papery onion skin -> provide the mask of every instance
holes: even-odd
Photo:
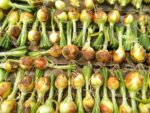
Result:
[[[139,106],[139,112],[142,113],[149,113],[150,109],[150,103],[146,104],[140,103]]]
[[[123,50],[117,49],[119,50],[114,51],[112,57],[113,57],[113,61],[116,63],[122,63],[125,59],[125,51]]]
[[[7,98],[7,96],[11,93],[12,87],[10,82],[1,82],[0,85],[0,97],[3,99]]]
[[[4,113],[16,113],[17,104],[15,100],[4,100],[2,104],[1,105],[1,112]]]
[[[128,73],[125,78],[125,84],[129,91],[137,91],[141,89],[143,84],[143,77],[140,72],[136,71],[132,71]],[[136,85],[135,83],[136,81]]]
[[[16,63],[8,61],[6,61],[6,71],[11,72],[15,72],[18,68],[20,66]]]
[[[102,75],[98,73],[94,73],[91,77],[91,82],[92,88],[93,86],[96,90],[97,87],[101,87],[103,85],[104,81]]]
[[[100,50],[96,52],[96,59],[97,61],[102,63],[106,63],[110,62],[111,58],[111,56],[108,50]]]
[[[20,67],[24,69],[31,69],[33,65],[33,61],[32,57],[28,56],[24,57],[21,57],[20,60]]]
[[[59,33],[55,31],[52,31],[50,35],[49,34],[49,39],[52,44],[54,44],[58,42],[60,40]]]
[[[122,113],[132,113],[132,109],[127,105],[122,105],[120,106],[119,107],[119,112]]]
[[[10,36],[14,38],[16,38],[20,35],[21,31],[21,29],[19,25],[15,25],[13,26],[12,26],[9,32],[10,32]]]
[[[37,13],[37,17],[40,22],[47,22],[49,18],[48,11],[46,8],[42,8],[40,9],[39,9]]]
[[[118,10],[114,10],[110,12],[109,11],[108,18],[109,23],[118,23],[120,20],[120,14]]]
[[[79,53],[79,48],[77,46],[70,44],[72,45],[68,45],[63,48],[62,53],[65,58],[69,60],[72,60],[76,59]]]
[[[94,106],[94,101],[93,97],[90,96],[92,95],[85,97],[83,100],[83,106],[86,112],[91,112]]]
[[[93,48],[89,47],[88,48],[84,48],[82,49],[82,53],[83,57],[87,60],[91,60],[95,58],[95,52]]]
[[[129,14],[125,16],[124,15],[123,21],[124,25],[132,24],[134,20],[134,19],[133,15]]]
[[[33,15],[31,13],[27,12],[22,12],[24,13],[21,13],[20,17],[20,21],[24,22],[33,23],[34,19]]]
[[[41,57],[40,57],[36,59],[35,58],[34,64],[35,68],[43,70],[44,69],[47,67],[48,62],[45,58]]]
[[[31,100],[27,100],[26,102],[25,100],[24,107],[24,111],[23,109],[24,112],[22,113],[31,113],[32,108],[38,105],[37,104],[37,103]]]
[[[53,45],[50,49],[49,51],[48,49],[48,54],[53,57],[60,57],[62,54],[62,48],[58,45],[57,44]]]
[[[146,62],[149,66],[150,64],[150,53],[147,54]]]
[[[33,29],[29,31],[28,34],[28,39],[30,42],[33,41],[39,42],[41,37],[40,34],[40,32],[36,30],[33,30]]]
[[[114,76],[110,76],[108,79],[107,84],[108,88],[113,90],[117,90],[119,87],[119,83],[118,79]]]
[[[113,113],[113,106],[108,104],[105,100],[105,103],[101,102],[100,107],[101,112],[104,113]],[[107,105],[107,106],[106,107],[106,105]]]
[[[55,5],[56,9],[63,10],[66,6],[64,1],[58,0],[56,2],[55,0]]]

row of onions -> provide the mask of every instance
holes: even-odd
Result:
[[[107,63],[112,61],[116,63],[121,63],[126,61],[126,58],[129,54],[131,58],[135,63],[141,63],[146,61],[149,66],[150,62],[150,41],[149,37],[150,31],[150,23],[148,23],[148,16],[145,14],[139,14],[137,22],[132,14],[128,14],[124,16],[122,22],[120,22],[121,18],[120,14],[118,10],[113,10],[107,14],[103,11],[99,10],[94,13],[94,15],[92,11],[82,10],[80,14],[76,9],[72,9],[67,12],[60,10],[50,10],[44,7],[36,11],[35,17],[32,13],[26,12],[21,12],[18,10],[10,10],[7,17],[3,21],[1,28],[0,46],[4,51],[0,52],[0,57],[10,57],[8,56],[20,57],[26,55],[33,57],[47,55],[58,58],[58,57],[63,56],[68,60],[74,60],[82,55],[85,60],[91,60],[96,58],[97,61],[101,63]],[[82,24],[82,29],[77,29],[79,19]],[[46,33],[48,29],[52,29],[50,33]],[[32,29],[27,28],[32,24]],[[18,47],[11,50],[8,50],[13,47]],[[106,25],[108,21],[108,26]]]
[[[23,10],[32,12],[33,11],[38,7],[42,6],[40,5],[44,5],[48,6],[53,4],[56,8],[61,9],[61,8],[66,6],[67,5],[64,0],[11,0],[13,1],[9,0],[1,0],[0,3],[0,8],[4,10],[7,10],[11,8],[18,8]],[[136,9],[140,9],[142,7],[142,3],[144,4],[148,4],[149,6],[150,0],[122,0],[124,1],[120,0],[68,0],[69,5],[73,6],[71,7],[77,7],[75,8],[82,7],[83,7],[89,10],[90,8],[90,10],[94,8],[95,6],[95,4],[99,4],[108,3],[110,5],[114,5],[118,3],[121,7],[125,7],[131,3]]]
[[[1,74],[5,75],[5,78],[1,80],[0,85],[0,95],[1,99],[0,104],[0,112],[3,113],[59,113],[57,112],[64,113],[140,113],[148,113],[150,109],[150,100],[147,96],[147,92],[150,87],[150,72],[146,71],[142,66],[143,65],[138,65],[136,69],[129,70],[125,72],[119,69],[115,70],[104,67],[96,70],[93,68],[90,62],[81,68],[74,68],[73,64],[62,66],[52,66],[46,70],[40,69],[36,69],[31,71],[20,68],[15,72],[12,73],[11,76],[15,76],[14,81],[15,82],[11,82],[8,78],[9,73],[5,73],[5,72],[1,70],[0,73]],[[116,100],[119,94],[119,91],[121,95],[120,98],[122,98],[119,103]],[[128,98],[127,94],[128,92],[131,98]],[[108,93],[109,90],[112,93]]]

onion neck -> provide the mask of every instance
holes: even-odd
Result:
[[[83,24],[83,32],[82,43],[82,47],[84,45],[85,41],[86,34],[87,26],[85,21]]]
[[[76,19],[72,20],[73,28],[73,39],[72,39],[74,42],[77,37],[77,33],[76,29],[77,31],[76,24],[76,20],[74,20]]]
[[[103,23],[99,23],[98,25],[99,29],[99,33],[104,31],[105,27],[104,25],[106,24]]]
[[[144,72],[143,75],[144,73],[144,80],[142,90],[142,100],[146,100],[147,99],[146,92],[147,94],[148,85],[148,81],[149,77],[147,73]]]
[[[59,105],[62,99],[63,89],[58,89],[58,100],[57,98],[58,103]]]
[[[84,113],[84,111],[82,103],[82,88],[78,88],[77,90],[76,99],[76,103],[78,107],[78,113]]]
[[[72,25],[71,27],[71,22],[68,22],[67,25],[67,45],[71,45],[71,37],[72,27],[71,29]]]
[[[117,102],[115,96],[116,98],[115,90],[111,90],[112,94],[112,100],[114,108],[114,113],[118,113],[119,112]]]
[[[63,29],[63,26],[61,21],[58,22],[58,23],[60,34],[60,47],[64,47],[66,45],[66,41]]]
[[[107,28],[104,32],[105,40],[103,46],[103,50],[107,50],[108,43],[109,37],[108,30]]]
[[[137,109],[136,102],[133,98],[135,98],[136,94],[135,92],[130,91],[131,102],[133,113],[138,113]]]
[[[39,23],[37,19],[36,19],[32,27],[33,30],[37,30]]]

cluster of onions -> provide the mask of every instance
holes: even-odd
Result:
[[[103,40],[104,32],[105,25],[107,21],[107,15],[104,11],[100,10],[99,9],[96,13],[95,11],[93,18],[95,20],[93,20],[96,25],[97,23],[99,30],[99,34],[94,43],[93,42],[93,47],[96,49],[100,49],[104,39]]]
[[[39,9],[37,13],[37,18],[41,25],[42,29],[41,35],[40,46],[42,48],[47,48],[51,46],[51,44],[48,38],[46,31],[46,24],[49,19],[48,9],[46,7],[42,7],[44,8]]]
[[[119,81],[117,77],[115,76],[110,76],[107,81],[107,85],[112,94],[112,101],[113,105],[114,113],[118,113],[119,112],[117,102],[115,96],[116,98],[116,91],[119,87]]]
[[[110,44],[111,48],[115,49],[117,47],[118,43],[117,39],[115,38],[114,31],[114,25],[120,21],[120,14],[118,10],[111,10],[113,11],[109,12],[108,17],[109,26],[110,26],[109,30]]]
[[[85,79],[86,94],[84,98],[83,99],[83,106],[85,111],[88,112],[92,112],[94,105],[95,102],[93,97],[92,96],[89,88],[90,86],[90,79],[92,72],[92,66],[89,62],[87,66],[86,64],[82,69],[82,72]]]
[[[103,81],[103,76],[99,73],[94,73],[93,75],[92,73],[91,80],[91,85],[95,90],[95,96],[94,100],[95,100],[94,106],[92,112],[93,113],[100,113],[100,106],[99,108],[100,102],[100,95],[99,97],[100,90],[101,86],[102,87],[104,80]]]
[[[67,95],[64,100],[60,103],[59,108],[60,113],[76,113],[77,111],[77,107],[74,101],[73,100],[71,90],[71,70],[73,70],[68,68],[67,72],[68,74],[67,73],[68,79],[68,89],[67,93],[68,91]]]
[[[32,92],[30,97],[23,103],[23,112],[26,113],[26,112],[29,113],[35,113],[37,111],[39,104],[39,102],[38,104],[35,98],[36,89],[34,88]],[[36,69],[35,72],[35,78],[34,76],[35,80],[35,84],[34,82],[35,85],[37,83],[39,78],[43,75],[43,71]]]
[[[143,77],[142,73],[138,72],[140,71],[133,71],[135,70],[128,72],[125,78],[125,82],[126,88],[127,88],[131,98],[132,111],[135,113],[138,113],[136,102],[133,98],[135,98],[138,91],[142,89],[143,81]]]
[[[25,75],[24,70],[20,69],[18,69],[15,80],[14,85],[12,91],[10,95],[8,95],[7,99],[2,102],[1,104],[1,108],[0,109],[2,113],[15,113],[17,109],[17,105],[16,100],[15,100],[18,89],[18,86],[17,88],[19,81],[20,83],[20,81]]]
[[[82,89],[85,84],[85,80],[83,75],[79,72],[74,72],[72,76],[72,83],[73,87],[77,90],[76,93],[76,97],[75,101],[78,109],[78,113],[84,113],[84,111],[82,103]]]
[[[22,29],[17,41],[17,45],[20,46],[25,46],[26,44],[27,39],[28,35],[27,30],[28,24],[29,24],[33,23],[34,19],[32,14],[28,12],[22,12],[20,16],[20,22],[22,22]]]
[[[115,74],[119,79],[120,87],[120,92],[122,96],[122,103],[119,107],[119,112],[122,113],[132,113],[132,109],[129,105],[127,101],[126,93],[126,89],[125,82],[123,77],[123,73],[122,75],[121,71],[117,70],[116,69]]]
[[[110,100],[107,93],[107,83],[108,73],[108,69],[106,68],[102,68],[101,72],[104,79],[103,93],[103,97],[100,104],[100,109],[102,113],[107,113],[105,112],[113,113],[114,110],[113,105],[113,104]]]
[[[11,41],[11,34],[14,34],[12,30],[14,25],[18,22],[19,18],[19,12],[17,11],[14,11],[10,12],[7,18],[8,20],[8,24],[7,22],[8,26],[7,25],[8,29],[7,28],[6,32],[2,38],[0,42],[0,46],[5,49],[9,49],[11,45],[10,43]]]

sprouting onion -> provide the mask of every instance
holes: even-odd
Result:
[[[42,27],[41,37],[40,46],[42,48],[47,48],[51,46],[51,44],[48,38],[46,30],[46,23],[48,22],[49,18],[48,9],[44,7],[40,9],[39,9],[37,13],[37,18],[39,21]]]
[[[31,50],[34,50],[35,46],[37,49],[37,46],[41,38],[41,35],[37,28],[38,28],[39,23],[37,19],[36,19],[34,23],[33,24],[32,28],[28,33],[28,39],[30,44],[29,47]]]
[[[2,102],[1,107],[1,112],[4,113],[15,113],[16,111],[17,104],[15,99],[18,89],[17,84],[18,86],[19,81],[23,78],[25,74],[24,75],[24,70],[23,70],[19,68],[17,72],[14,84],[13,89],[11,93],[7,98],[7,99]]]
[[[8,27],[7,25],[8,29],[7,28],[6,32],[2,38],[0,42],[0,46],[5,49],[9,49],[10,48],[10,44],[11,40],[10,42],[11,38],[11,33],[10,35],[11,31],[9,30],[11,30],[13,26],[17,23],[19,19],[19,15],[18,11],[14,11],[10,12],[10,13],[7,18],[8,18]]]
[[[0,0],[0,8],[4,10],[7,10],[11,8],[12,6],[12,8],[16,8],[24,10],[30,12],[34,9],[34,7],[29,5],[24,4],[20,4],[14,3],[9,0]]]
[[[115,74],[119,79],[120,83],[119,81],[120,85],[120,92],[122,96],[122,103],[119,107],[119,112],[122,113],[132,113],[132,109],[129,105],[127,101],[127,96],[126,98],[127,94],[126,96],[126,90],[125,83],[122,72],[118,70],[117,71],[116,69]]]
[[[57,101],[60,106],[61,99],[62,101],[63,90],[67,88],[68,84],[67,80],[67,76],[65,74],[61,73],[62,74],[58,74],[55,81],[55,87],[56,87],[58,91],[58,94]]]
[[[55,44],[60,40],[59,33],[56,31],[55,30],[54,20],[54,16],[55,10],[52,9],[51,14],[51,27],[52,31],[49,36],[49,38],[50,42],[54,45]]]
[[[56,112],[57,110],[57,106],[58,108],[57,103],[57,102],[53,100],[54,92],[54,87],[55,75],[51,74],[53,75],[50,75],[51,80],[50,85],[50,89],[49,96],[45,103],[45,104],[42,105],[38,108],[37,113],[44,113],[42,112],[47,113],[55,113],[54,106],[53,108],[53,103],[57,104],[56,105]]]
[[[124,28],[120,26],[118,26],[117,29],[117,31],[119,43],[118,49],[114,51],[112,57],[113,57],[113,61],[116,63],[122,63],[124,61],[125,57],[125,52],[124,47],[122,43],[123,43],[122,40],[123,36]]]
[[[103,76],[99,73],[94,73],[91,77],[91,85],[95,90],[95,96],[94,100],[95,98],[95,103],[93,108],[92,113],[100,113],[100,106],[99,108],[100,102],[100,98],[99,93],[100,95],[100,89],[102,86],[104,81],[103,80]]]
[[[0,68],[4,69],[8,72],[15,72],[18,68],[19,67],[17,63],[9,61],[8,59],[5,63],[1,63],[0,66]],[[3,74],[3,76],[4,76],[4,75]]]
[[[44,99],[45,93],[49,91],[50,87],[50,83],[49,78],[44,76],[45,77],[40,77],[35,85],[35,88],[37,92],[37,103],[39,104],[43,104],[44,103]]]
[[[73,60],[76,59],[79,53],[79,49],[76,45],[72,44],[72,35],[71,34],[72,30],[72,26],[70,21],[68,21],[67,24],[67,45],[63,47],[62,54],[65,58],[69,60]]]
[[[2,52],[0,52],[0,57],[19,57],[24,56],[27,52],[27,50],[25,46],[23,46],[21,47],[15,48],[8,51]]]
[[[108,97],[107,90],[107,83],[108,73],[108,69],[106,68],[102,68],[101,72],[104,79],[103,93],[103,97],[100,104],[100,109],[102,113],[113,113],[113,104]]]
[[[73,101],[71,89],[71,69],[68,68],[67,72],[68,71],[67,73],[69,74],[67,74],[68,78],[68,91],[67,95],[64,100],[60,103],[59,109],[60,113],[76,113],[77,111],[77,107],[74,101]]]
[[[100,10],[96,12],[95,12],[93,17],[94,19],[94,23],[98,25],[99,29],[99,34],[96,40],[94,41],[93,46],[94,47],[96,48],[94,49],[99,49],[102,47],[99,45],[102,45],[104,39],[103,38],[104,32],[104,28],[107,21],[107,15],[104,11]]]
[[[133,46],[133,44],[135,41],[136,40],[132,29],[132,24],[135,24],[133,15],[131,14],[127,14],[129,15],[124,16],[123,21],[124,26],[125,24],[126,29],[124,38],[123,42],[124,48],[126,51],[130,51]]]
[[[66,40],[63,27],[64,21],[65,23],[68,19],[68,17],[66,13],[66,12],[58,10],[56,10],[54,18],[58,25],[60,34],[60,44],[59,42],[60,47],[64,47],[66,44]]]
[[[82,74],[78,72],[74,72],[72,76],[72,81],[73,87],[77,90],[76,95],[76,101],[75,99],[78,110],[78,113],[84,113],[84,111],[82,103],[82,89],[85,84],[85,82],[84,78]]]
[[[111,56],[108,50],[107,51],[107,47],[109,39],[108,28],[105,28],[104,32],[105,40],[104,39],[103,49],[96,52],[96,60],[101,63],[106,63],[110,62],[111,58]]]
[[[149,65],[150,65],[150,53],[147,53],[146,63]]]
[[[38,57],[40,58],[35,59],[34,64],[35,68],[40,69],[42,70],[47,68],[47,67],[51,68],[60,69],[64,69],[65,70],[69,68],[72,69],[76,68],[75,67],[75,65],[71,64],[73,65],[59,65],[61,66],[51,63],[49,63],[46,58],[42,57]]]
[[[116,92],[119,87],[119,81],[117,77],[115,76],[110,76],[107,81],[107,85],[112,94],[112,101],[113,105],[114,113],[118,113],[119,111],[116,99]]]
[[[86,10],[92,10],[94,7],[94,1],[92,0],[83,0],[83,4]]]
[[[119,5],[122,7],[126,7],[131,1],[132,0],[118,0]]]
[[[92,20],[92,18],[93,16],[91,11],[88,11],[84,9],[84,11],[83,9],[81,13],[80,14],[80,20],[83,25],[82,31],[83,29],[83,35],[81,39],[81,45],[83,46],[85,44],[86,36],[87,27],[89,26]]]
[[[3,99],[7,98],[8,96],[8,94],[9,96],[12,90],[12,84],[10,82],[4,81],[0,83],[0,98]]]
[[[23,105],[25,98],[27,94],[28,93],[32,91],[34,87],[34,82],[31,76],[26,76],[20,80],[18,84],[18,88],[20,91],[21,92],[18,104],[17,109],[17,113],[22,113],[23,111]]]
[[[142,15],[139,15],[138,20],[139,29],[140,33],[139,42],[148,52],[150,49],[150,40],[147,35],[147,31],[146,27],[148,24],[148,16],[144,14],[140,14]]]
[[[91,27],[88,28],[88,33],[87,40],[84,45],[82,49],[82,53],[83,57],[87,60],[91,60],[94,59],[95,55],[95,51],[94,50],[91,46],[91,38],[90,34],[92,34],[95,30],[94,26],[93,28]]]
[[[83,106],[86,112],[92,112],[94,106],[94,102],[95,102],[93,97],[92,96],[89,88],[90,86],[90,79],[92,71],[92,65],[89,63],[83,67],[82,70],[83,75],[85,79],[86,94],[84,98],[83,99],[83,103],[82,101],[83,105]]]
[[[131,0],[131,4],[137,9],[140,9],[142,4],[142,0]]]
[[[128,72],[125,78],[125,82],[126,88],[127,88],[131,98],[132,109],[134,113],[138,113],[137,108],[136,102],[133,98],[137,97],[136,96],[136,93],[140,90],[142,89],[143,81],[143,75],[138,71],[131,71],[129,72]]]
[[[76,23],[79,19],[80,14],[79,13],[77,10],[73,9],[71,9],[70,11],[69,9],[68,15],[68,19],[72,22],[73,26],[73,32],[72,37],[72,41],[76,41],[75,40],[77,37],[77,33],[76,28],[77,30],[76,25]]]
[[[28,35],[27,30],[28,24],[29,24],[33,23],[34,19],[33,20],[33,15],[31,13],[27,12],[22,12],[20,16],[20,22],[22,22],[23,26],[22,25],[22,30],[18,38],[17,42],[18,46],[25,46],[26,44],[27,39]]]
[[[35,94],[36,92],[35,87],[32,92],[30,97],[24,102],[23,107],[23,112],[26,113],[35,113],[39,105],[36,100],[35,98]],[[43,75],[43,71],[36,69],[35,72],[35,83],[37,83],[38,79]]]
[[[117,1],[118,0],[106,0],[110,5],[114,5]]]
[[[120,21],[120,14],[118,10],[111,10],[113,11],[109,12],[108,16],[108,20],[110,28],[109,28],[110,42],[110,47],[114,49],[117,47],[118,43],[117,39],[115,38],[114,31],[114,25]]]

